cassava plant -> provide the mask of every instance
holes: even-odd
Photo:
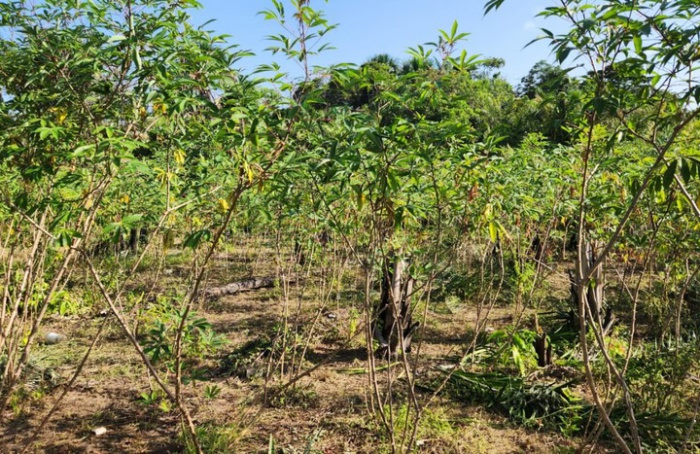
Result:
[[[224,45],[222,39],[189,25],[187,12],[161,0],[88,2],[52,1],[33,7],[17,1],[0,5],[3,60],[0,64],[2,169],[0,199],[3,228],[2,265],[4,272],[0,318],[0,356],[4,357],[0,395],[0,405],[3,409],[19,384],[54,296],[68,283],[74,267],[83,266],[167,399],[179,410],[192,445],[200,452],[193,421],[182,395],[184,350],[192,306],[198,297],[207,264],[235,212],[240,195],[269,178],[276,160],[284,151],[294,116],[282,116],[257,86],[257,82],[240,78],[232,66],[242,54]],[[171,343],[173,377],[160,374],[135,336],[131,315],[121,311],[125,285],[133,276],[155,238],[173,238],[179,210],[195,208],[211,212],[206,227],[183,233],[185,245],[205,248],[201,261],[196,261],[190,288],[175,310],[178,316]],[[118,241],[145,222],[150,222],[150,241],[134,261],[111,270],[97,269],[89,246],[101,235]],[[148,194],[128,185],[130,180],[144,182],[149,189],[149,203],[139,197]],[[184,7],[200,6],[196,1],[186,1]],[[116,199],[122,206],[114,210]]]
[[[584,78],[587,101],[583,107],[585,115],[578,128],[580,160],[578,166],[577,258],[573,284],[578,306],[581,346],[589,384],[600,418],[623,452],[642,452],[642,444],[635,418],[635,412],[624,370],[615,365],[606,346],[602,309],[604,302],[604,264],[622,237],[645,194],[660,173],[667,175],[664,185],[667,189],[674,185],[697,215],[697,206],[685,186],[693,177],[690,164],[683,166],[683,159],[671,161],[682,133],[692,124],[700,112],[697,104],[700,92],[695,74],[699,49],[697,20],[698,6],[695,2],[680,0],[665,2],[615,0],[597,3],[580,0],[560,0],[542,12],[542,16],[564,19],[570,26],[568,31],[558,35],[543,29],[543,38],[550,42],[559,62],[573,59],[588,71]],[[635,140],[644,145],[636,159],[645,159],[646,165],[621,205],[614,220],[608,225],[592,208],[612,157],[619,155],[623,141]],[[602,390],[591,373],[588,337],[589,329],[593,334],[595,347],[601,351],[611,378]],[[611,405],[620,397],[628,415],[628,439],[624,438],[609,416]],[[505,0],[486,1],[486,12],[502,5]]]

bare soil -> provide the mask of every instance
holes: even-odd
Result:
[[[199,362],[205,378],[187,386],[188,403],[197,424],[207,432],[203,437],[211,452],[267,453],[271,436],[280,452],[304,452],[307,446],[320,453],[349,453],[390,452],[389,442],[377,418],[369,415],[370,384],[367,372],[367,354],[362,334],[348,343],[350,325],[361,310],[354,301],[334,297],[321,312],[313,275],[293,285],[286,301],[280,288],[254,290],[202,303],[196,312],[231,342],[225,348]],[[184,452],[178,414],[159,402],[145,403],[141,393],[151,393],[149,374],[113,319],[109,321],[106,329],[77,381],[43,430],[34,438],[36,427],[64,388],[103,320],[95,312],[77,317],[53,317],[44,329],[67,335],[65,343],[37,346],[33,355],[39,371],[49,368],[58,376],[56,386],[27,387],[26,396],[3,415],[0,425],[0,452],[71,453],[153,453]],[[417,453],[533,453],[574,452],[578,443],[557,433],[521,428],[490,410],[441,395],[427,408],[425,428],[420,430]],[[265,358],[253,364],[250,378],[225,369],[225,358],[254,338],[273,335],[283,322],[283,313],[288,313],[290,331],[299,328],[302,334],[315,325],[301,370],[323,364],[266,405],[262,400],[265,379],[254,368],[268,367]],[[427,382],[437,365],[452,363],[471,338],[475,315],[467,306],[449,313],[428,312],[428,322],[418,334],[420,357],[416,377]],[[224,256],[208,280],[214,286],[269,271],[270,267],[250,250],[243,261]],[[166,273],[141,277],[156,293],[181,284],[177,266],[166,265]],[[495,326],[512,322],[510,311],[498,308],[491,317]],[[215,397],[206,399],[205,388],[216,385],[220,391]],[[380,386],[385,384],[388,369],[379,373]],[[106,428],[106,434],[97,436],[92,431],[100,426]],[[266,384],[273,392],[280,384],[273,381]],[[400,376],[401,366],[390,371]]]

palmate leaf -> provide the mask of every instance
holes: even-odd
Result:
[[[667,169],[663,176],[663,185],[664,189],[668,190],[671,186],[674,180],[675,175],[677,170],[678,161],[675,160],[668,164]]]
[[[75,230],[71,229],[65,229],[60,231],[56,234],[56,238],[54,244],[58,247],[69,247],[72,245],[74,238],[80,238],[83,236]]]
[[[525,376],[526,372],[526,368],[525,363],[520,353],[519,347],[514,344],[511,348],[511,352],[514,364],[517,366],[521,376]]]
[[[131,214],[133,215],[128,215],[124,217],[122,221],[122,225],[126,228],[130,229],[136,226],[143,218],[143,214]]]
[[[196,249],[203,242],[210,241],[212,236],[212,232],[208,229],[203,229],[191,233],[187,236],[183,242],[183,247],[187,248]]]
[[[505,0],[488,0],[485,5],[484,10],[484,16],[493,10],[496,10],[502,6]]]

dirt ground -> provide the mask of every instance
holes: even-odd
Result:
[[[321,311],[313,289],[313,275],[292,287],[286,301],[280,288],[254,290],[202,303],[196,312],[210,322],[216,332],[225,336],[230,343],[198,364],[205,371],[203,379],[186,386],[187,401],[209,452],[267,453],[271,438],[279,452],[299,452],[340,453],[390,452],[388,440],[378,421],[369,413],[370,385],[363,336],[348,342],[349,328],[358,318],[357,302],[336,297]],[[0,427],[0,452],[71,453],[155,453],[184,452],[178,415],[159,400],[145,402],[142,393],[149,394],[153,383],[141,361],[113,319],[108,316],[106,328],[80,376],[45,427],[35,436],[37,426],[66,386],[104,318],[93,312],[79,316],[50,318],[44,330],[65,333],[67,340],[56,345],[38,345],[33,354],[38,371],[44,371],[35,390],[28,386],[24,398],[4,414]],[[426,411],[424,428],[419,429],[417,453],[532,453],[575,452],[576,443],[555,432],[529,430],[515,425],[491,410],[443,396],[434,400]],[[263,404],[264,373],[254,369],[268,366],[264,358],[248,367],[243,375],[227,369],[227,358],[250,340],[275,333],[285,312],[289,313],[289,327],[309,327],[316,321],[301,370],[322,364],[268,404]],[[429,376],[438,365],[452,363],[471,338],[475,314],[467,308],[449,312],[428,312],[428,322],[419,333],[420,359],[416,375],[419,381]],[[224,257],[209,281],[223,283],[256,272],[256,262],[237,268],[235,257]],[[162,276],[144,277],[158,283],[156,292],[178,280],[179,267],[167,265]],[[507,324],[511,319],[507,310],[499,309],[491,316],[495,324]],[[386,382],[387,369],[378,375],[380,386]],[[46,386],[46,369],[52,370],[51,386]],[[215,395],[206,397],[207,386],[219,389]],[[95,428],[106,428],[104,435],[94,435]],[[270,382],[269,389],[276,389],[277,383]],[[400,375],[400,366],[391,372]]]

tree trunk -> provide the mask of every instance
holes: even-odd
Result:
[[[546,333],[543,332],[535,338],[534,345],[537,356],[538,362],[538,367],[545,367],[552,364],[552,347],[547,337]]]
[[[145,228],[132,228],[130,231],[129,244],[129,248],[131,253],[136,253],[143,242],[147,241],[148,230]]]
[[[592,317],[595,323],[601,326],[605,335],[608,332],[616,320],[612,312],[612,308],[608,307],[605,311],[604,278],[603,267],[599,266],[594,272],[588,284],[586,291],[586,300]],[[578,295],[577,290],[579,283],[574,272],[570,270],[569,274],[571,289],[572,304],[576,307],[578,303]],[[585,250],[587,266],[591,267],[596,260],[595,243],[587,242]]]
[[[381,298],[375,314],[374,334],[380,344],[377,355],[383,357],[401,352],[410,352],[412,336],[420,324],[412,322],[412,313],[410,301],[413,290],[414,279],[407,272],[408,264],[405,259],[387,258],[383,267],[383,272]]]

